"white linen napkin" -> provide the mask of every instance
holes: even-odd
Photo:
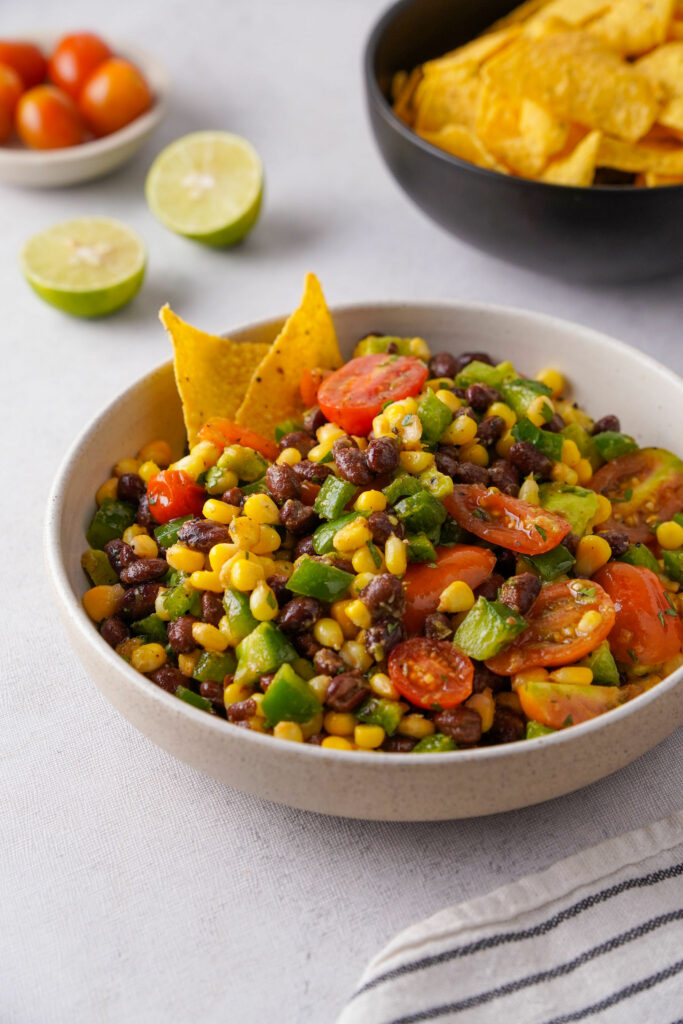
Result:
[[[494,1024],[675,1024],[683,1020],[683,811],[640,830],[624,834],[555,864],[548,870],[503,887],[487,895],[447,908],[399,933],[369,964],[337,1024],[414,1024],[425,1021]]]

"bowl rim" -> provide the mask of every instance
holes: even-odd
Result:
[[[379,17],[375,22],[366,43],[363,59],[363,64],[368,97],[387,125],[410,144],[414,145],[428,155],[439,159],[447,165],[472,172],[490,180],[511,183],[527,189],[535,188],[556,192],[561,189],[570,196],[582,196],[588,193],[604,193],[643,197],[663,190],[683,190],[683,184],[667,184],[651,188],[644,188],[631,185],[592,185],[588,187],[557,184],[515,175],[506,175],[464,160],[439,148],[421,137],[397,117],[379,85],[375,71],[375,62],[377,50],[385,32],[402,10],[415,5],[416,0],[395,0]]]
[[[134,44],[114,39],[108,41],[114,55],[129,59],[141,68],[150,86],[154,100],[151,108],[120,129],[103,137],[91,139],[79,145],[46,150],[32,149],[23,145],[17,147],[0,145],[0,166],[18,168],[22,165],[33,167],[39,164],[45,167],[59,167],[99,156],[125,146],[149,133],[161,120],[167,112],[170,78],[165,66],[154,57]],[[66,33],[47,31],[14,34],[23,41],[34,43],[44,50],[52,45]]]
[[[155,377],[172,369],[172,360],[168,360],[139,378],[117,395],[88,422],[67,450],[49,491],[43,533],[44,556],[50,582],[61,614],[68,617],[94,655],[104,662],[111,671],[121,673],[142,697],[178,715],[184,715],[225,737],[225,742],[272,743],[277,738],[249,730],[230,729],[224,719],[203,712],[156,686],[117,655],[102,638],[71,589],[61,554],[60,533],[66,487],[71,475],[78,471],[81,450],[123,399],[148,386]],[[419,301],[392,301],[349,303],[331,307],[332,317],[369,309],[380,312],[412,309],[416,312],[441,309],[457,314],[493,314],[501,319],[530,320],[542,325],[577,332],[600,347],[670,377],[672,371],[644,352],[595,329],[558,317],[521,308],[491,303],[471,303],[452,300],[427,299]],[[521,756],[522,752],[551,744],[566,744],[637,713],[639,708],[654,701],[683,683],[682,666],[651,689],[615,709],[565,730],[519,743],[512,743],[440,753],[438,763],[446,766],[467,762],[485,762],[511,756]],[[353,764],[395,764],[394,770],[405,771],[410,764],[423,767],[434,762],[433,754],[421,753],[406,759],[381,751],[354,751]],[[348,752],[280,740],[281,745],[305,758],[348,759]],[[250,331],[277,329],[286,317],[275,317],[249,323],[228,332],[233,339]],[[683,400],[683,378],[674,372]]]

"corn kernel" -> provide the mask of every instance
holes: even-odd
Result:
[[[240,683],[232,682],[225,687],[224,692],[224,705],[226,708],[250,698],[252,694],[251,688]]]
[[[366,511],[371,513],[384,511],[387,505],[387,500],[385,495],[379,490],[367,490],[360,494],[354,504],[355,511]]]
[[[404,449],[410,449],[419,451],[421,448],[422,424],[418,416],[414,414],[408,414],[403,417],[395,427],[399,438]]]
[[[598,502],[598,510],[593,520],[594,525],[598,525],[609,519],[612,513],[612,505],[608,498],[601,494],[597,493],[596,495]]]
[[[565,381],[563,376],[558,370],[549,367],[541,370],[536,374],[536,380],[550,388],[552,393],[552,397],[558,397],[563,394],[565,387]]]
[[[188,454],[170,465],[170,469],[184,472],[194,481],[205,471],[206,467],[202,458],[189,455]]]
[[[664,663],[663,668],[663,676],[671,674],[683,666],[683,653],[676,655]]]
[[[411,737],[418,740],[430,735],[434,735],[435,727],[433,722],[422,715],[417,713],[412,713],[404,716],[398,725],[397,732],[402,735]]]
[[[150,673],[161,667],[167,660],[166,652],[163,646],[158,643],[146,643],[136,648],[131,655],[131,665],[138,671],[144,673]]]
[[[427,362],[431,357],[431,352],[426,342],[421,338],[417,337],[412,339],[411,340],[409,346],[410,350],[410,354]]]
[[[409,413],[403,401],[398,400],[385,406],[384,410],[384,414],[392,426],[396,426],[404,416],[409,415]]]
[[[233,519],[229,526],[229,530],[232,541],[242,550],[250,550],[258,541],[260,537],[260,525],[244,515],[240,515]]]
[[[407,568],[407,553],[405,543],[393,534],[387,540],[385,544],[385,559],[387,571],[394,576],[403,576]]]
[[[330,613],[332,618],[339,624],[346,639],[350,639],[356,636],[358,629],[350,619],[346,613],[346,607],[354,602],[344,599],[334,602],[331,606]]]
[[[277,465],[287,465],[291,467],[302,461],[302,456],[298,449],[292,447],[288,447],[281,451],[276,460]]]
[[[377,672],[370,678],[370,688],[376,695],[382,698],[392,700],[398,700],[400,695],[387,673]]]
[[[543,396],[539,396],[531,401],[527,409],[527,418],[536,426],[540,428],[551,419],[555,411],[552,401],[547,397]]]
[[[241,592],[252,592],[258,583],[265,579],[265,572],[262,566],[254,561],[238,557],[232,562],[229,575],[231,585]]]
[[[364,588],[374,579],[374,573],[363,572],[356,575],[350,589],[355,596],[359,596]]]
[[[317,713],[310,719],[303,723],[300,723],[300,726],[304,740],[308,739],[313,735],[322,731],[323,713],[321,711]]]
[[[202,511],[205,518],[218,523],[228,525],[240,514],[240,509],[236,506],[227,503],[214,497],[205,501]]]
[[[125,529],[122,535],[123,541],[131,546],[135,537],[144,535],[147,536],[147,530],[143,527],[137,524],[133,524]]]
[[[589,635],[598,629],[602,623],[602,617],[597,610],[591,610],[583,614],[576,627],[576,635],[583,636]]]
[[[378,725],[366,724],[358,724],[354,730],[354,741],[359,749],[370,750],[378,748],[384,741],[386,734],[384,728]]]
[[[549,678],[550,682],[575,685],[590,685],[593,681],[593,673],[590,668],[581,666],[568,666],[552,670],[549,674]]]
[[[329,675],[321,674],[315,676],[308,680],[308,685],[318,700],[322,703],[324,703],[329,685],[331,681],[331,677]]]
[[[454,482],[452,478],[437,470],[435,465],[425,471],[419,475],[420,483],[432,494],[436,497],[441,498],[445,497],[453,492],[454,488]]]
[[[155,463],[161,467],[167,467],[170,463],[172,459],[172,454],[170,446],[166,440],[159,439],[147,443],[141,448],[137,454],[138,460],[142,463],[149,461]]]
[[[143,559],[156,558],[158,555],[158,546],[155,539],[146,534],[140,534],[132,538],[131,546],[138,557]]]
[[[248,496],[244,503],[243,510],[243,514],[257,523],[261,525],[277,525],[280,521],[279,509],[271,497],[263,493],[256,493]]]
[[[437,378],[429,378],[426,382],[425,386],[434,392],[438,391],[440,389],[449,389],[453,384],[452,378],[444,377],[439,377]]]
[[[281,721],[274,726],[273,735],[276,738],[292,742],[303,742],[303,734],[300,725],[295,722]]]
[[[275,574],[290,577],[294,571],[294,563],[285,558],[277,558],[272,560],[273,570],[272,572],[267,573],[267,575]],[[263,556],[260,562],[264,561]]]
[[[593,469],[589,460],[581,457],[574,467],[573,467],[577,475],[578,483],[585,486],[591,479],[593,475]]]
[[[333,442],[325,443],[316,445],[308,453],[307,458],[309,461],[320,462],[331,452]]]
[[[364,436],[352,435],[352,438],[356,443],[359,449],[363,450],[367,449],[369,443],[367,437]]]
[[[145,484],[148,484],[151,479],[158,474],[161,470],[158,464],[150,460],[149,460],[142,463],[139,468],[138,474]]]
[[[225,651],[228,646],[228,639],[221,630],[211,624],[202,622],[194,622],[192,625],[192,638],[197,645],[202,647],[206,650],[220,652]]]
[[[510,430],[497,442],[495,447],[497,455],[502,458],[506,458],[512,445],[516,443],[515,439]]]
[[[352,564],[356,573],[368,573],[374,575],[378,574],[384,571],[384,560],[380,555],[380,562],[378,566],[369,547],[367,545],[358,549],[352,556]]]
[[[341,736],[347,736],[352,735],[357,722],[356,718],[353,714],[331,711],[324,715],[323,722],[323,727],[330,735]]]
[[[96,492],[95,498],[97,506],[101,506],[105,500],[116,500],[118,487],[118,478],[114,476],[110,478],[101,485]]]
[[[368,629],[372,623],[372,617],[368,607],[359,599],[347,603],[345,610],[346,615],[354,625],[360,629]]]
[[[553,481],[567,484],[574,487],[578,482],[578,475],[574,469],[561,462],[554,462],[551,472],[551,477]]]
[[[542,667],[537,667],[519,671],[511,676],[511,687],[513,691],[517,690],[518,686],[530,683],[548,681],[548,671]]]
[[[495,703],[493,698],[491,689],[487,686],[483,691],[472,695],[465,703],[465,706],[477,712],[481,719],[482,733],[488,732],[492,727],[494,719],[495,709]]]
[[[456,418],[446,430],[442,436],[441,441],[448,444],[463,445],[471,443],[476,436],[478,429],[478,424],[471,416],[463,415]]]
[[[435,394],[435,397],[445,405],[454,414],[462,405],[461,399],[451,391],[444,389],[438,389]]]
[[[140,464],[137,458],[129,457],[125,457],[116,463],[113,469],[113,474],[117,477],[127,474],[137,474]]]
[[[165,606],[165,597],[170,591],[168,587],[161,586],[158,591],[155,601],[155,614],[163,621],[170,621],[170,615]]]
[[[318,643],[338,651],[340,650],[344,643],[344,637],[342,629],[338,622],[331,618],[321,618],[315,624],[313,628],[314,636]]]
[[[577,546],[574,570],[577,575],[589,577],[609,561],[611,554],[611,547],[604,538],[594,535],[587,535],[580,539]]]
[[[191,447],[190,452],[191,456],[202,459],[205,465],[204,468],[208,468],[216,463],[221,454],[221,450],[209,441],[202,440]]]
[[[683,545],[683,527],[673,520],[660,523],[656,530],[656,537],[660,547],[666,550],[673,550],[677,549]]]
[[[319,443],[333,442],[338,439],[346,437],[345,431],[335,424],[328,421],[316,430],[316,437]]]
[[[383,412],[374,418],[372,424],[372,433],[375,438],[387,436],[392,437],[394,436],[390,423],[387,417]]]
[[[83,596],[82,601],[85,611],[93,621],[100,622],[114,615],[119,600],[123,595],[124,589],[119,583],[112,586],[98,585],[88,590]]]
[[[562,444],[561,455],[561,461],[570,467],[575,468],[581,459],[581,454],[578,447],[574,441],[570,439],[565,439]]]
[[[529,475],[523,482],[520,488],[518,495],[519,499],[530,504],[539,505],[540,501],[539,487],[533,475]]]
[[[323,738],[321,745],[324,748],[337,750],[350,751],[354,749],[353,745],[345,737],[331,736]]]
[[[441,594],[438,606],[438,611],[453,614],[466,611],[472,608],[475,602],[474,593],[467,583],[456,580],[447,585]]]
[[[227,562],[237,554],[240,550],[236,545],[229,543],[220,543],[213,546],[209,553],[209,563],[212,570],[219,572]]]
[[[191,678],[194,674],[201,652],[198,648],[191,652],[178,655],[178,668],[184,676]]]
[[[517,416],[510,406],[502,402],[493,402],[488,408],[486,413],[487,417],[500,417],[505,423],[508,430],[511,430],[517,420]]]
[[[250,596],[249,604],[252,615],[259,621],[268,621],[276,617],[278,613],[278,602],[271,588],[263,581],[255,587]]]
[[[469,462],[481,467],[486,467],[489,462],[489,458],[487,450],[483,445],[476,443],[466,445],[462,446],[460,454],[462,461]]]
[[[355,640],[346,640],[340,650],[340,654],[343,661],[351,668],[364,672],[373,664],[373,658],[367,651],[364,644]]]
[[[399,457],[401,465],[404,470],[413,475],[418,475],[434,465],[435,458],[433,453],[426,451],[408,451],[402,450]]]
[[[250,699],[254,701],[256,708],[255,715],[262,718],[266,718],[265,713],[262,707],[262,704],[265,694],[258,692],[253,692]]]
[[[224,589],[223,585],[220,580],[219,574],[213,571],[199,570],[190,574],[190,584],[195,590],[208,591],[216,593],[222,593]]]
[[[169,565],[174,569],[181,572],[191,573],[202,570],[205,564],[204,553],[192,550],[180,542],[170,546],[166,552],[166,558]]]
[[[352,553],[372,540],[372,533],[365,519],[360,517],[338,530],[333,539],[333,543],[335,550],[345,553]]]

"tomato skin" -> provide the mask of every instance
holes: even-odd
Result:
[[[42,85],[31,89],[23,94],[16,108],[16,128],[23,142],[31,148],[45,150],[69,147],[82,143],[85,138],[85,129],[77,107],[69,97],[56,87],[49,85]]]
[[[112,56],[110,48],[101,38],[94,34],[86,32],[68,35],[61,39],[48,60],[48,74],[51,81],[76,101],[86,81],[99,65]]]
[[[266,458],[273,461],[277,458],[279,451],[277,444],[247,427],[240,426],[232,421],[224,418],[216,417],[209,420],[199,431],[198,437],[209,442],[221,449],[231,444],[237,444],[254,449]]]
[[[611,461],[599,469],[592,478],[589,487],[607,497],[613,502],[611,517],[599,528],[603,530],[617,529],[627,533],[632,542],[654,543],[654,531],[658,522],[671,519],[675,513],[683,511],[683,462],[665,449],[649,448],[632,452]]]
[[[31,43],[19,41],[0,40],[0,62],[14,69],[20,77],[24,89],[29,89],[43,82],[46,76],[46,61],[39,48]]]
[[[627,665],[654,665],[659,664],[678,654],[683,643],[683,627],[677,614],[673,615],[664,587],[654,572],[644,567],[629,565],[625,563],[611,562],[598,571],[593,578],[607,593],[614,603],[616,614],[614,626],[608,638],[613,655],[619,661]]]
[[[96,136],[104,136],[119,130],[149,109],[152,104],[152,95],[146,81],[138,69],[131,63],[119,58],[112,58],[101,63],[87,80],[80,93],[79,106],[83,117]]]
[[[206,495],[204,489],[196,483],[186,472],[178,470],[165,470],[150,479],[147,490],[150,512],[157,523],[164,523],[175,518],[191,514],[198,515],[202,510]]]
[[[595,579],[573,579],[553,583],[544,587],[527,616],[528,628],[501,652],[485,662],[486,666],[496,674],[510,675],[526,668],[569,665],[586,656],[608,636],[615,622],[615,609],[612,600]],[[587,611],[599,611],[600,623],[586,634],[576,635],[576,626]]]
[[[303,403],[306,408],[310,408],[318,403],[318,392],[322,383],[333,371],[317,368],[313,369],[306,369],[302,372],[299,388]]]
[[[388,660],[389,675],[394,685],[404,697],[417,706],[436,710],[450,708],[460,704],[471,695],[474,670],[472,661],[456,649],[450,642],[430,638],[418,637],[400,643],[391,653]]]
[[[490,574],[496,565],[496,557],[492,551],[470,545],[457,544],[450,547],[440,547],[436,548],[437,562],[435,567],[422,563],[414,563],[408,566],[404,579],[404,587],[407,605],[403,620],[405,626],[409,634],[419,634],[428,615],[436,611],[442,590],[451,582],[457,580],[467,583],[474,591]]]
[[[456,485],[452,493],[443,499],[449,514],[465,529],[490,543],[524,554],[541,554],[557,546],[571,530],[570,524],[560,516],[491,489],[487,489],[477,485]]]
[[[625,700],[620,687],[610,686],[563,684],[541,681],[522,684],[515,689],[525,714],[529,719],[537,721],[550,728],[561,729],[569,725],[575,725],[596,717],[620,705]]]
[[[363,436],[369,433],[374,417],[379,414],[386,403],[419,394],[429,374],[426,365],[414,357],[390,355],[378,353],[352,359],[325,379],[318,390],[318,404],[327,418],[352,435]]]
[[[23,85],[20,77],[15,70],[8,65],[0,64],[0,143],[8,138],[12,131],[14,123],[14,112],[23,91]]]

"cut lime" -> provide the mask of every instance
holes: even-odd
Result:
[[[263,170],[258,154],[248,141],[232,133],[213,131],[191,133],[178,139],[163,150],[155,159],[147,176],[145,190],[148,203],[155,216],[170,230],[208,245],[224,247],[240,241],[254,225],[259,215],[263,189]]]
[[[21,264],[24,275],[36,293],[48,303],[75,316],[94,317],[108,314],[128,303],[138,291],[144,278],[146,257],[144,244],[137,234],[126,226],[112,219],[101,217],[75,219],[58,224],[32,237],[25,245],[21,255]]]

